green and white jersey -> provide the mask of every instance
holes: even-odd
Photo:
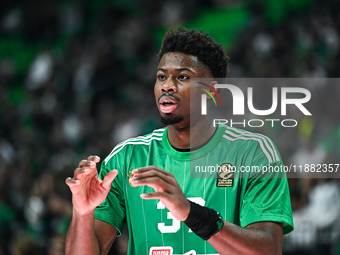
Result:
[[[274,143],[265,136],[222,125],[220,125],[211,140],[203,147],[191,152],[179,152],[172,147],[167,137],[167,128],[159,129],[150,134],[127,140],[117,145],[103,162],[100,174],[101,179],[111,170],[116,168],[119,172],[105,201],[95,210],[95,217],[116,227],[121,234],[125,221],[129,232],[129,243],[128,254],[189,254],[217,254],[213,247],[207,242],[197,236],[183,223],[174,218],[159,200],[144,200],[140,198],[140,194],[154,191],[151,187],[145,186],[133,188],[129,183],[129,177],[133,169],[153,165],[173,173],[185,196],[192,201],[220,212],[225,220],[243,227],[255,222],[264,221],[282,222],[284,227],[284,234],[288,233],[293,230],[293,223],[288,184],[285,176],[276,179],[277,174],[267,174],[265,178],[256,172],[251,173],[248,169],[259,169],[284,166]]]

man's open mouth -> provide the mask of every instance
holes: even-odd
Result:
[[[170,113],[174,111],[177,107],[177,103],[174,99],[167,97],[162,97],[160,101],[160,111],[164,113]]]

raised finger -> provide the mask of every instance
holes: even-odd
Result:
[[[155,166],[149,166],[147,167],[139,168],[132,171],[132,172],[136,178],[137,179],[147,178],[151,176],[157,176],[164,180],[166,182],[175,186],[179,186],[178,185],[177,181],[172,173],[166,171]]]
[[[98,163],[100,161],[100,157],[96,155],[90,155],[87,159],[88,161],[92,161],[96,163]]]
[[[89,168],[76,168],[76,170],[74,172],[74,178],[72,179],[78,180],[82,178],[83,176],[88,175],[88,176],[91,175],[91,176],[97,173],[96,170],[97,169]]]
[[[65,183],[69,186],[74,186],[75,184],[79,184],[80,182],[80,181],[70,177],[68,177],[67,179],[66,177]]]
[[[157,176],[153,176],[153,177],[144,178],[142,179],[138,179],[132,178],[130,181],[131,186],[135,187],[142,186],[148,186],[152,188],[156,191],[163,190],[161,191],[169,192],[173,189],[173,185],[169,184],[169,183],[162,179]]]
[[[95,168],[96,167],[96,163],[93,161],[87,160],[83,159],[85,160],[81,160],[79,163],[79,167]]]
[[[102,185],[106,190],[110,190],[112,181],[113,181],[116,176],[117,176],[118,172],[116,169],[114,170],[113,170],[106,174],[106,175],[103,180]]]
[[[157,199],[168,198],[170,197],[169,194],[162,192],[154,192],[150,193],[144,193],[139,196],[143,199]]]
[[[148,166],[139,168],[133,170],[132,173],[137,174],[135,175],[139,174],[154,170],[163,174],[167,176],[173,176],[173,174],[158,167],[154,166]]]
[[[81,184],[80,180],[77,180],[73,178],[69,177],[65,180],[66,183],[69,187],[72,193],[73,194],[74,194],[78,193],[81,187],[80,182]]]
[[[80,189],[78,188],[80,183],[80,181],[79,180],[75,180],[74,178],[69,177],[67,178],[66,178],[65,182],[69,187],[72,193],[76,192],[78,192],[76,191]]]
[[[163,174],[165,173],[154,169],[143,172],[137,172],[139,173],[133,172],[133,176],[130,180],[130,181],[135,180],[142,180],[147,179],[153,177],[157,177],[167,183],[174,185],[177,183],[173,175],[169,175]]]

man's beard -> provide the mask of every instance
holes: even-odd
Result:
[[[161,116],[161,120],[163,124],[167,126],[169,125],[173,125],[179,123],[183,120],[183,117],[181,116],[169,117],[165,117],[165,118]]]

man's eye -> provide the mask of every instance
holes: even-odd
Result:
[[[166,80],[166,76],[162,75],[158,75],[157,78],[162,81]]]
[[[190,79],[190,77],[183,75],[181,75],[177,78],[182,81],[188,79]]]

